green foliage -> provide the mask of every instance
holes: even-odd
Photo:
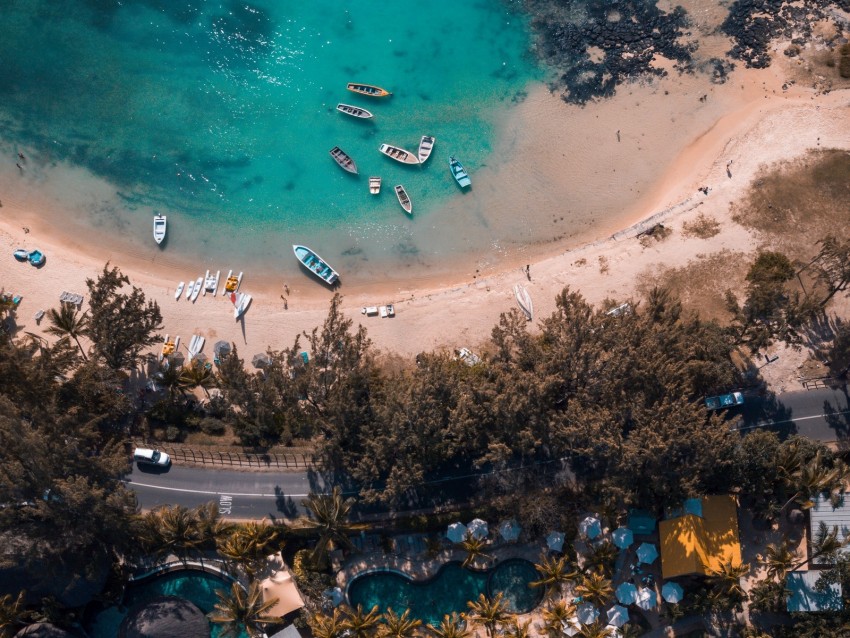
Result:
[[[830,373],[837,378],[845,377],[850,369],[850,322],[844,321],[837,329],[831,345],[827,353],[827,357],[829,362]]]
[[[130,283],[128,278],[115,267],[110,269],[107,263],[97,280],[88,279],[90,315],[88,321],[87,333],[93,342],[95,354],[113,369],[129,369],[135,367],[143,351],[161,339],[154,333],[162,327],[160,310],[156,302],[146,302],[145,295],[140,288],[132,286],[129,293],[123,292],[124,286]]]
[[[842,241],[832,236],[828,236],[818,242],[821,247],[814,263],[817,280],[826,288],[827,296],[821,301],[821,305],[825,305],[833,296],[839,292],[847,290],[850,285],[850,240],[846,239]]]

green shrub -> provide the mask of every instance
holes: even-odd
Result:
[[[839,48],[839,73],[842,78],[850,78],[850,43],[846,43]]]

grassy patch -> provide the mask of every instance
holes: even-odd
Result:
[[[708,239],[717,235],[720,231],[720,224],[715,218],[706,216],[702,211],[693,222],[684,222],[682,228],[683,235],[687,237],[694,237],[702,239]]]

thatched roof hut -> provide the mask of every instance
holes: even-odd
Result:
[[[131,609],[119,627],[118,638],[173,638],[177,636],[184,638],[209,638],[210,634],[209,622],[203,612],[192,603],[184,599],[170,596],[158,598],[146,604],[141,604]]]

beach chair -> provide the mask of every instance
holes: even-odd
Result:
[[[38,325],[44,316],[46,311],[42,310],[38,310],[34,315],[34,320],[35,320]]]

